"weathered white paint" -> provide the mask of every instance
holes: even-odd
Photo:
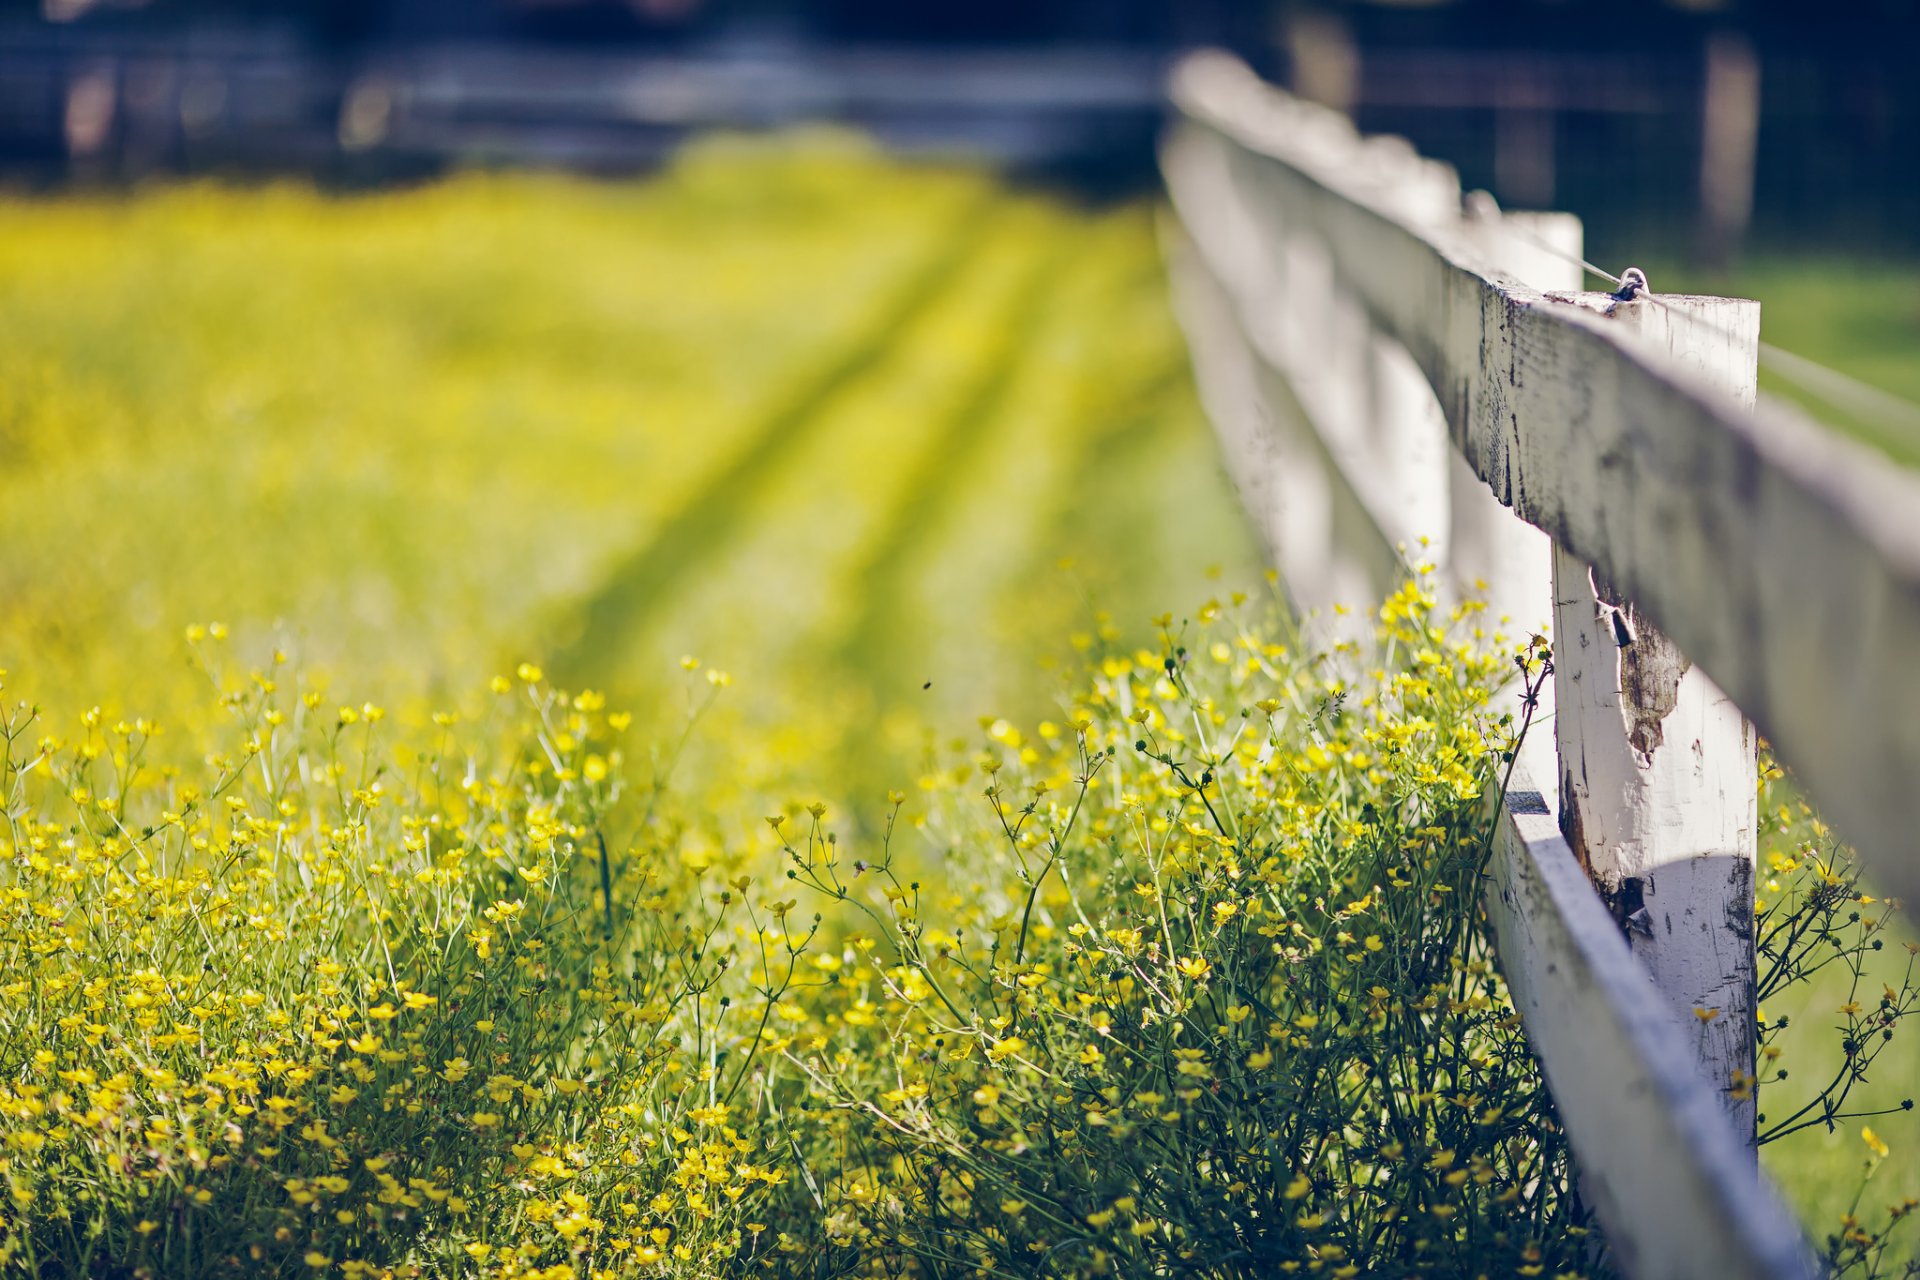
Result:
[[[1481,593],[1496,629],[1517,642],[1553,631],[1552,540],[1501,503],[1456,450],[1448,449],[1452,525],[1447,566],[1460,594]],[[1550,213],[1502,214],[1485,193],[1475,192],[1463,204],[1469,229],[1486,261],[1534,289],[1576,290],[1583,283],[1578,261],[1584,251],[1582,225],[1574,215]],[[1555,739],[1556,701],[1554,685],[1550,680],[1539,690],[1533,730],[1522,743],[1521,762],[1541,785],[1550,809],[1559,812],[1559,770]],[[1524,712],[1518,703],[1525,690],[1517,685],[1508,696],[1509,709],[1517,718]]]
[[[1188,338],[1202,401],[1264,548],[1297,609],[1322,612],[1333,639],[1358,630],[1359,619],[1333,614],[1334,607],[1375,599],[1403,571],[1398,557],[1332,459],[1287,382],[1265,368],[1244,336],[1232,300],[1176,224],[1163,223],[1162,237],[1171,274],[1176,314]]]
[[[1752,1161],[1750,1107],[1727,1122],[1731,1069],[1751,1061],[1752,737],[1733,704],[1751,711],[1890,889],[1920,888],[1920,864],[1907,852],[1920,795],[1906,784],[1920,756],[1920,485],[1785,410],[1751,407],[1756,317],[1749,304],[1680,299],[1625,304],[1577,289],[1578,224],[1552,216],[1522,221],[1470,200],[1463,214],[1451,173],[1398,146],[1361,141],[1344,117],[1273,92],[1231,59],[1188,61],[1173,80],[1182,118],[1162,153],[1170,191],[1193,245],[1176,272],[1200,281],[1208,320],[1187,322],[1205,389],[1211,335],[1228,335],[1249,420],[1284,436],[1325,497],[1277,541],[1280,568],[1298,563],[1317,593],[1380,577],[1380,550],[1444,518],[1434,543],[1456,581],[1482,577],[1509,595],[1503,613],[1546,620],[1552,561],[1562,570],[1560,743],[1576,780],[1566,804],[1603,885],[1642,890],[1632,949],[1570,854],[1545,795],[1511,813],[1489,900],[1503,960],[1567,1122],[1617,1265],[1631,1275],[1806,1275],[1812,1265]],[[1453,462],[1434,463],[1432,405],[1451,440]],[[1560,769],[1539,756],[1542,734],[1520,768],[1554,780]],[[1302,562],[1308,546],[1327,547],[1326,569]],[[1404,361],[1419,369],[1433,399],[1422,401]]]
[[[1707,1083],[1718,1093],[1744,1142],[1754,1143],[1755,965],[1753,929],[1753,879],[1756,848],[1756,737],[1738,709],[1656,626],[1577,558],[1558,548],[1553,554],[1561,830],[1626,929],[1627,941],[1680,1021]],[[1750,410],[1756,399],[1759,308],[1754,302],[1716,298],[1641,299],[1607,305],[1601,313],[1645,343],[1726,390],[1729,402]]]
[[[1486,902],[1510,990],[1538,1053],[1582,1170],[1582,1184],[1609,1242],[1611,1264],[1637,1280],[1734,1280],[1812,1276],[1816,1270],[1788,1210],[1759,1173],[1749,1152],[1725,1122],[1718,1098],[1693,1069],[1691,1048],[1561,836],[1556,820],[1528,777],[1516,772],[1501,819]]]
[[[1230,198],[1256,227],[1271,219],[1320,240],[1377,328],[1404,344],[1435,389],[1455,446],[1500,499],[1631,598],[1754,721],[1860,855],[1883,891],[1920,902],[1920,866],[1912,836],[1920,821],[1920,529],[1920,480],[1773,401],[1748,414],[1700,377],[1675,368],[1597,311],[1606,295],[1543,295],[1490,263],[1468,224],[1410,223],[1377,202],[1348,174],[1356,144],[1351,126],[1321,109],[1284,99],[1233,60],[1210,56],[1184,62],[1171,87],[1183,119],[1175,146],[1215,147],[1231,179]]]
[[[1330,261],[1310,237],[1264,242],[1231,200],[1203,198],[1182,210],[1191,236],[1174,227],[1167,239],[1177,314],[1189,337],[1199,388],[1229,459],[1270,455],[1285,473],[1256,481],[1231,465],[1295,606],[1318,614],[1323,633],[1337,642],[1367,629],[1364,618],[1335,611],[1377,599],[1405,570],[1395,546],[1421,536],[1407,519],[1394,517],[1394,469],[1376,465],[1369,435],[1378,354],[1364,308],[1339,290]],[[1166,163],[1186,174],[1182,188],[1225,196],[1215,150],[1168,151]],[[1437,446],[1444,448],[1444,426],[1436,416]]]
[[[1516,646],[1551,627],[1550,541],[1497,501],[1448,444],[1445,417],[1423,372],[1402,344],[1374,328],[1323,244],[1309,228],[1294,234],[1276,210],[1256,227],[1235,197],[1225,151],[1189,136],[1174,135],[1162,155],[1177,209],[1198,236],[1215,303],[1237,312],[1237,329],[1262,365],[1259,416],[1324,457],[1335,498],[1321,500],[1318,479],[1271,485],[1277,506],[1276,560],[1302,576],[1289,590],[1298,603],[1321,610],[1379,596],[1408,564],[1424,560],[1437,565],[1454,598],[1484,597],[1489,631]],[[1398,139],[1370,139],[1350,175],[1415,225],[1445,225],[1461,218],[1460,186],[1452,169],[1421,159]],[[1562,255],[1581,251],[1580,222],[1567,214],[1500,216],[1475,203],[1474,234],[1489,258],[1539,287],[1578,286]],[[1552,761],[1552,686],[1547,687],[1525,750],[1540,776],[1558,781]],[[1323,118],[1326,134],[1337,145],[1359,145],[1349,130]],[[1520,716],[1517,682],[1510,710]]]
[[[1383,479],[1384,499],[1397,515],[1409,558],[1444,566],[1451,566],[1452,502],[1448,465],[1453,452],[1448,441],[1445,419],[1422,372],[1399,342],[1371,333],[1366,444]]]

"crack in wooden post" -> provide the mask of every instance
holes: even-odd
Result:
[[[1596,600],[1611,611],[1608,615],[1620,653],[1621,710],[1629,717],[1628,741],[1640,756],[1644,767],[1650,767],[1665,740],[1664,723],[1677,707],[1680,684],[1693,665],[1667,637],[1639,615],[1635,605],[1595,571],[1590,571],[1590,581]]]
[[[1561,756],[1560,829],[1611,908],[1629,943],[1692,1042],[1705,1075],[1746,1144],[1754,1144],[1755,965],[1752,920],[1756,832],[1756,734],[1728,699],[1625,595],[1579,560],[1555,547],[1557,737]],[[1756,395],[1758,304],[1739,300],[1642,298],[1606,307],[1607,315],[1750,408]],[[1658,531],[1621,529],[1622,539],[1656,537]]]
[[[1467,583],[1484,576],[1520,620],[1553,570],[1558,723],[1570,798],[1555,804],[1555,761],[1517,759],[1484,901],[1511,994],[1549,1081],[1615,1267],[1635,1280],[1717,1276],[1809,1280],[1818,1264],[1755,1160],[1750,1101],[1733,1081],[1753,1064],[1754,734],[1706,670],[1764,725],[1829,808],[1853,821],[1863,857],[1896,888],[1920,885],[1910,852],[1920,720],[1898,715],[1920,636],[1920,523],[1920,485],[1794,415],[1755,403],[1756,304],[1652,295],[1541,290],[1551,272],[1576,267],[1578,223],[1521,224],[1477,198],[1460,217],[1457,186],[1359,137],[1350,121],[1274,90],[1225,54],[1186,58],[1170,82],[1179,120],[1162,154],[1169,188],[1193,249],[1173,256],[1209,287],[1188,328],[1197,364],[1235,376],[1200,378],[1234,469],[1288,564],[1324,578],[1351,527],[1326,517],[1346,450],[1304,440],[1320,427],[1288,380],[1312,381],[1326,315],[1287,301],[1318,294],[1312,277],[1331,272],[1424,373],[1458,452],[1448,486],[1447,572]],[[1299,458],[1322,491],[1305,506],[1283,488],[1295,453],[1256,447],[1263,403],[1298,405]],[[1346,509],[1363,516],[1382,489],[1364,474]],[[1596,590],[1587,563],[1603,564],[1620,589]],[[1672,627],[1677,652],[1656,646],[1654,617]]]

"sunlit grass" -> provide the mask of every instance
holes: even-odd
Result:
[[[1671,289],[1749,297],[1762,303],[1762,338],[1777,347],[1828,366],[1870,386],[1920,406],[1920,263],[1829,255],[1803,258],[1774,255],[1757,256],[1727,276],[1706,275],[1683,268],[1660,268],[1655,278]],[[1863,407],[1836,404],[1762,361],[1761,389],[1800,404],[1813,416],[1877,448],[1905,466],[1920,466],[1920,438],[1907,423]]]
[[[557,654],[567,676],[642,687],[685,650],[737,668],[770,703],[796,687],[808,711],[845,701],[844,723],[884,721],[890,708],[965,713],[1036,687],[1029,661],[1004,662],[1006,646],[1094,627],[1087,591],[1133,626],[1205,564],[1249,568],[1249,543],[1188,388],[1145,209],[1083,212],[1042,196],[1010,194],[976,173],[893,166],[844,138],[790,145],[706,144],[648,184],[472,177],[418,190],[339,199],[292,187],[242,192],[208,188],[0,205],[0,441],[11,463],[0,476],[0,656],[53,708],[124,695],[161,714],[183,686],[177,635],[188,622],[218,619],[263,645],[272,631],[307,664],[350,672],[359,687],[462,689],[523,654]]]
[[[1047,714],[1045,666],[1075,650],[1122,652],[1207,569],[1243,584],[1257,576],[1250,541],[1191,394],[1145,208],[1084,210],[962,170],[897,167],[842,138],[796,145],[707,144],[646,184],[478,176],[373,197],[206,187],[0,205],[0,666],[64,734],[86,707],[191,720],[208,712],[204,678],[187,663],[187,627],[222,620],[245,666],[283,645],[350,704],[391,697],[409,721],[531,658],[573,687],[605,687],[653,733],[678,723],[682,653],[731,676],[731,689],[688,750],[700,800],[671,838],[720,849],[768,844],[755,804],[770,793],[826,796],[870,832],[888,810],[887,792],[927,776],[981,713]],[[1898,352],[1904,284],[1756,267],[1772,340],[1918,396]],[[1855,1123],[1831,1136],[1809,1129],[1766,1155],[1811,1223],[1829,1226],[1846,1206],[1867,1153]],[[1837,1037],[1814,1033],[1850,995],[1823,980],[1773,1008],[1810,1032],[1792,1051],[1796,1077],[1830,1069]],[[1874,1123],[1891,1147],[1867,1203],[1920,1193],[1920,1124],[1899,1114]],[[1887,1069],[1867,1096],[1882,1103],[1911,1090]]]
[[[67,1152],[67,1173],[13,1177],[12,1263],[94,1256],[176,1270],[345,1269],[406,1256],[438,1273],[536,1274],[583,1232],[621,1231],[626,1263],[702,1275],[748,1246],[765,1148],[723,1126],[710,1055],[737,1051],[753,973],[715,987],[681,931],[721,926],[701,875],[766,870],[764,813],[785,795],[824,795],[859,822],[921,773],[931,725],[1045,707],[1037,653],[1152,635],[1147,615],[1212,567],[1254,578],[1251,545],[1188,388],[1145,208],[1085,210],[963,170],[898,166],[843,138],[695,147],[658,180],[634,184],[475,176],[371,197],[205,187],[0,204],[0,684],[44,712],[11,711],[4,841],[21,918],[105,931],[82,963],[21,934],[5,999],[43,987],[62,1010],[26,1002],[4,1036],[19,1147]],[[97,1068],[104,1128],[41,1127],[41,1074]],[[527,658],[634,711],[631,760],[599,694],[556,703]],[[192,1034],[155,1019],[184,972],[213,1014]],[[613,791],[659,785],[678,766],[686,798],[618,807]],[[412,1067],[428,1072],[415,1119],[383,1119]],[[192,1092],[124,1166],[112,1144]],[[727,694],[688,739],[683,684]],[[477,710],[470,692],[503,671],[497,710]],[[554,1000],[548,978],[585,982],[581,1002]],[[615,1052],[637,1015],[653,1048]],[[507,1014],[474,1008],[480,991],[518,1000]],[[540,926],[505,942],[521,900]],[[45,1026],[110,1013],[98,1033]],[[262,1123],[270,1092],[298,1124]],[[753,1041],[717,1091],[738,1087]]]

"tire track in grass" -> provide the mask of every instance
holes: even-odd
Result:
[[[1059,306],[1058,284],[1083,254],[1057,246],[1035,263],[1010,297],[1011,308],[994,344],[982,359],[974,381],[930,439],[874,543],[874,550],[854,575],[858,611],[835,647],[834,661],[855,676],[876,708],[887,705],[889,686],[903,683],[897,627],[889,626],[888,615],[913,614],[905,605],[905,587],[917,559],[940,535],[964,492],[960,474],[1008,421],[1007,411],[1035,338]]]
[[[1041,522],[1046,534],[1036,547],[1050,558],[1037,557],[1029,565],[1028,575],[1036,580],[1063,557],[1078,558],[1075,551],[1087,544],[1101,545],[1120,530],[1137,528],[1136,520],[1110,517],[1104,504],[1087,504],[1074,498],[1075,493],[1114,495],[1126,492],[1115,480],[1138,462],[1138,457],[1164,442],[1187,385],[1187,367],[1177,358],[1157,367],[1128,383],[1127,411],[1101,417],[1104,425],[1082,434],[1067,463],[1067,472],[1077,480],[1071,493],[1048,512]]]
[[[1036,600],[1060,605],[1063,595],[1075,598],[1077,620],[1065,614],[1054,619],[1061,635],[1103,613],[1121,616],[1128,631],[1178,602],[1170,596],[1189,591],[1198,565],[1216,566],[1237,578],[1255,576],[1262,564],[1251,520],[1219,463],[1217,445],[1194,391],[1187,347],[1171,316],[1163,263],[1150,222],[1138,227],[1138,268],[1114,300],[1114,315],[1133,318],[1134,356],[1128,374],[1081,414],[1062,466],[1072,482],[1049,490],[1052,500],[1038,521],[1033,555],[1001,603],[1026,616]],[[1059,566],[1062,558],[1073,561],[1071,572]]]
[[[1168,602],[1160,598],[1166,581],[1183,575],[1162,556],[1167,515],[1155,509],[1152,491],[1164,478],[1140,464],[1140,457],[1168,439],[1167,421],[1177,407],[1180,381],[1178,366],[1157,363],[1126,378],[1056,428],[1055,456],[1025,515],[1026,528],[977,603],[975,627],[993,648],[1013,648],[1022,661],[991,679],[992,709],[1017,719],[1050,708],[1058,677],[1050,673],[1072,634],[1093,628],[1098,614],[1145,615]],[[963,653],[944,653],[942,669],[965,660]]]
[[[550,663],[562,679],[577,683],[604,670],[624,637],[634,635],[695,569],[725,549],[748,529],[753,501],[778,470],[809,441],[830,415],[829,410],[850,388],[882,367],[898,346],[899,336],[926,315],[984,246],[999,219],[987,202],[969,208],[942,242],[945,247],[912,276],[863,335],[770,414],[748,442],[640,546],[604,575],[600,587],[575,607],[572,634],[557,650]]]
[[[667,611],[654,617],[640,640],[651,663],[686,651],[716,663],[759,688],[771,684],[804,696],[810,710],[855,688],[838,662],[840,641],[863,603],[858,593],[863,567],[890,535],[897,508],[944,429],[992,363],[1035,267],[1058,243],[1057,227],[1042,206],[1012,202],[991,241],[925,318],[903,336],[884,366],[836,401],[823,428],[783,466],[758,495],[751,528],[737,544],[687,582]]]
[[[1096,508],[1121,495],[1088,494],[1082,452],[1086,438],[1117,418],[1131,419],[1147,382],[1174,359],[1142,299],[1158,268],[1133,214],[1082,223],[1074,232],[1075,242],[1087,245],[1094,262],[1060,290],[1056,318],[1026,347],[1026,363],[1037,372],[1013,399],[1007,428],[981,436],[969,468],[984,480],[958,485],[946,526],[921,549],[912,574],[898,578],[898,610],[919,621],[918,672],[902,672],[908,697],[956,723],[990,709],[1019,715],[1039,707],[1050,681],[1041,673],[1070,622],[1078,623],[1083,611],[1032,591],[1035,563],[1052,564],[1065,550],[1052,514],[1064,503],[1091,501]],[[1104,558],[1133,569],[1134,530],[1121,530]],[[901,746],[915,726],[902,719],[891,736]],[[939,687],[923,698],[920,674],[933,676]],[[1154,484],[1151,475],[1134,477],[1136,484]],[[892,704],[901,703],[897,679]]]
[[[1063,610],[1054,620],[1061,636],[1073,629],[1092,631],[1104,615],[1134,641],[1149,614],[1182,607],[1205,567],[1211,577],[1216,568],[1237,587],[1258,583],[1262,565],[1255,527],[1219,464],[1214,440],[1200,413],[1183,352],[1135,381],[1129,407],[1083,437],[1072,461],[1075,494],[1096,495],[1095,502],[1070,497],[1053,505],[1043,518],[1044,538],[1035,549],[1053,549],[1055,556],[1035,555],[1023,569],[1011,606],[1034,600],[1056,602]]]

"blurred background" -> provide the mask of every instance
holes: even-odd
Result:
[[[1402,134],[1510,207],[1570,209],[1586,220],[1588,256],[1612,270],[1642,265],[1654,286],[1760,297],[1770,341],[1920,401],[1920,5],[1908,0],[1391,1],[1056,0],[3,0],[0,27],[0,666],[57,721],[87,707],[189,717],[203,679],[182,660],[187,626],[227,623],[237,673],[283,647],[341,698],[450,699],[525,658],[672,722],[681,655],[734,678],[712,739],[722,775],[876,812],[957,736],[1050,714],[1053,666],[1148,640],[1153,614],[1264,587],[1257,556],[1198,409],[1164,291],[1154,225],[1163,72],[1182,49],[1221,44],[1304,96],[1350,111],[1364,130]],[[1858,1138],[1813,1130],[1767,1155],[1805,1212],[1831,1223],[1857,1187]],[[1896,1115],[1875,1197],[1920,1194],[1920,1125]],[[1920,440],[1890,422],[1814,407],[1901,465],[1920,462]]]
[[[1920,243],[1920,185],[1913,141],[1920,105],[1920,24],[1909,0],[1849,0],[1817,6],[1786,0],[1579,3],[1574,0],[1427,0],[1310,4],[1295,0],[939,0],[908,5],[862,0],[13,0],[0,20],[0,165],[16,182],[109,181],[160,172],[295,171],[347,182],[409,176],[474,162],[630,172],[654,165],[692,131],[828,120],[868,130],[897,152],[981,155],[1123,191],[1150,187],[1161,72],[1173,51],[1199,44],[1225,45],[1305,96],[1351,111],[1365,130],[1401,133],[1513,207],[1565,208],[1589,218],[1603,248],[1658,239],[1709,265],[1728,265],[1748,243],[1910,254]]]

